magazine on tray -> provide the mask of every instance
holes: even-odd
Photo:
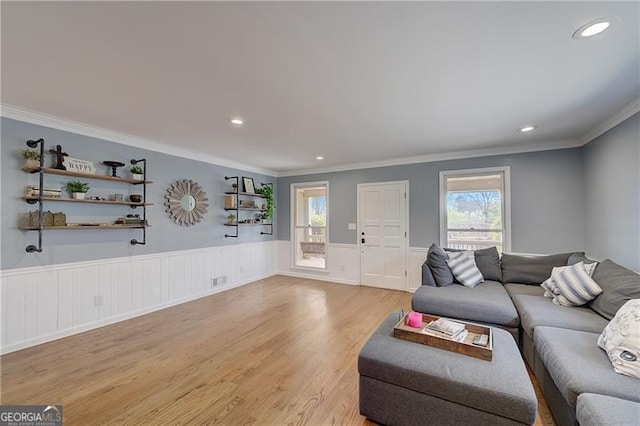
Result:
[[[462,330],[458,333],[452,336],[451,336],[435,331],[428,330],[426,327],[422,331],[423,334],[429,335],[449,340],[452,340],[458,342],[462,342],[466,338],[468,334],[468,330],[464,329]]]
[[[442,334],[448,337],[453,337],[465,330],[465,325],[457,322],[444,319],[440,318],[438,320],[431,322],[426,326],[424,330],[425,330]]]

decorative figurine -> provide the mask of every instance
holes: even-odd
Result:
[[[62,150],[61,145],[56,145],[56,149],[50,149],[49,152],[53,154],[56,158],[55,160],[57,164],[53,167],[56,169],[62,170],[66,170],[66,168],[63,164],[64,156],[68,156],[69,154],[65,152],[62,152]]]

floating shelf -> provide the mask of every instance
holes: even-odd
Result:
[[[145,184],[150,184],[154,181],[142,180],[137,180],[126,178],[103,175],[82,173],[52,168],[41,167],[23,167],[22,170],[28,173],[37,173],[41,171],[46,174],[50,174],[84,178],[91,179],[109,181],[121,182],[134,185]]]
[[[234,224],[224,223],[224,226],[233,226],[231,227],[240,226],[268,226],[273,225],[270,223],[265,224],[261,223],[240,223]]]
[[[155,204],[153,203],[139,203],[122,201],[104,200],[80,199],[50,197],[49,197],[42,197],[41,199],[42,201],[63,202],[76,202],[87,203],[104,204],[121,205],[125,205],[134,207],[143,206],[150,206]],[[38,202],[39,198],[37,197],[23,197],[24,200],[31,204]]]
[[[244,192],[225,192],[225,194],[230,195],[253,196],[252,197],[266,198],[266,196],[261,194]]]
[[[81,229],[85,230],[92,229],[140,229],[150,227],[150,225],[143,226],[141,225],[114,225],[94,224],[89,225],[53,226],[45,226],[41,229],[46,230],[74,230]],[[41,228],[37,227],[19,227],[20,230],[31,231],[37,231]]]
[[[249,211],[262,212],[266,212],[266,209],[256,208],[239,207],[237,208],[224,208],[224,210],[238,210]]]

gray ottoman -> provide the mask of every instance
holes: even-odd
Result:
[[[373,421],[388,425],[422,425],[426,424],[451,425],[465,424],[484,425],[511,425],[534,424],[537,408],[537,400],[525,366],[515,342],[510,333],[494,327],[494,350],[491,362],[403,340],[393,337],[393,326],[401,319],[399,311],[389,315],[363,347],[358,357],[358,369],[360,376],[360,413]]]
[[[577,420],[581,426],[592,426],[609,425],[626,426],[640,426],[640,403],[613,397],[587,393],[578,396],[577,401]]]

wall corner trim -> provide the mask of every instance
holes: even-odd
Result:
[[[7,118],[77,134],[144,149],[161,153],[231,168],[277,177],[278,173],[276,171],[200,153],[178,148],[162,143],[151,140],[109,130],[70,120],[46,114],[7,104],[0,104],[0,116]]]
[[[580,146],[585,145],[627,119],[639,112],[640,112],[640,97],[638,97],[613,114],[593,127],[579,138]]]

